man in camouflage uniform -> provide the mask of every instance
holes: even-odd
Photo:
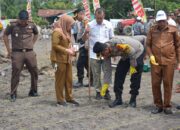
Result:
[[[37,89],[38,72],[37,65],[36,55],[34,51],[33,52],[33,47],[38,37],[38,31],[34,23],[33,23],[27,20],[29,19],[28,12],[24,10],[23,10],[19,12],[19,19],[15,22],[11,23],[11,25],[7,27],[4,33],[4,39],[5,45],[7,49],[8,55],[8,57],[11,57],[12,63],[12,68],[11,87],[11,101],[15,101],[17,96],[16,90],[19,82],[20,74],[23,68],[24,64],[25,64],[27,68],[31,75],[31,88],[29,94],[29,96],[38,96]],[[8,37],[8,35],[11,35],[12,43],[12,49],[10,49]]]

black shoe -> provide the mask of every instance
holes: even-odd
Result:
[[[89,84],[85,84],[84,87],[89,87]]]
[[[156,107],[150,112],[153,114],[157,114],[162,112],[164,110],[161,108]]]
[[[111,96],[109,92],[110,91],[107,91],[104,97],[105,100],[111,100]]]
[[[65,102],[57,102],[57,105],[66,106],[67,106],[67,103]]]
[[[136,95],[131,95],[131,97],[129,103],[130,107],[131,107],[135,108],[136,106]]]
[[[122,99],[116,99],[111,103],[110,102],[109,107],[112,108],[117,107],[115,106],[122,105],[123,104]]]
[[[82,82],[78,82],[73,85],[74,88],[78,88],[83,87],[83,83]]]
[[[79,106],[79,103],[78,102],[74,100],[71,100],[66,102],[73,104],[75,104],[73,105]]]
[[[101,97],[100,92],[97,92],[96,95],[96,100],[101,100],[102,99],[102,95]]]
[[[173,114],[173,112],[171,108],[165,108],[164,111],[165,114]]]
[[[28,95],[32,97],[34,97],[39,96],[36,90],[30,90],[30,91]]]
[[[176,109],[180,110],[180,106],[179,104],[176,108]]]
[[[16,95],[14,94],[13,93],[10,97],[10,101],[13,102],[17,101],[16,100]]]

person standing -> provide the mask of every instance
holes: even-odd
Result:
[[[150,58],[151,66],[152,89],[155,107],[152,111],[153,114],[161,113],[163,110],[165,114],[171,114],[173,113],[171,109],[171,98],[172,94],[173,78],[174,74],[175,64],[178,63],[178,68],[180,68],[180,36],[179,36],[177,28],[174,26],[168,25],[166,13],[162,10],[159,10],[156,15],[156,19],[157,25],[153,26],[150,30],[147,37],[147,52]],[[164,100],[162,99],[161,84],[162,80],[163,81],[164,93]]]
[[[114,37],[114,34],[112,26],[110,22],[104,19],[105,15],[105,12],[103,8],[97,8],[95,12],[95,18],[97,18],[89,23],[88,24],[87,28],[83,37],[83,39],[86,39],[88,37],[90,56],[90,66],[92,70],[93,78],[93,85],[96,89],[96,99],[98,100],[102,99],[102,96],[104,96],[104,100],[105,99],[109,100],[111,97],[108,90],[105,95],[101,95],[100,92],[102,87],[108,88],[110,83],[111,83],[112,77],[111,59],[110,58],[104,59],[102,59],[96,56],[96,55],[93,51],[93,47],[96,42],[101,42],[103,43],[109,40],[113,37]],[[101,67],[104,73],[104,77],[103,79],[104,81],[103,86],[101,86]]]
[[[51,57],[51,61],[54,65],[55,63],[55,71],[56,69],[55,76],[55,88],[56,92],[57,104],[64,106],[68,106],[66,102],[74,104],[78,106],[80,104],[74,100],[72,94],[72,64],[71,57],[75,55],[75,52],[73,48],[72,49],[71,36],[71,29],[75,21],[74,21],[72,17],[67,15],[64,15],[60,17],[60,18],[54,25],[55,28],[52,34],[52,44]],[[64,96],[64,88],[65,90],[65,99]]]
[[[85,85],[83,84],[84,74],[84,69],[86,69],[88,73],[88,51],[85,47],[85,41],[83,41],[82,37],[85,31],[85,28],[88,22],[87,18],[86,20],[85,17],[85,12],[84,8],[80,7],[82,8],[79,7],[76,11],[76,18],[77,20],[75,26],[77,26],[76,29],[77,27],[77,32],[76,41],[79,45],[79,54],[77,62],[77,72],[78,82],[73,86],[76,88],[84,86],[88,86],[89,85]]]
[[[167,20],[169,25],[177,26],[176,22],[175,21],[175,17],[174,12],[173,14],[172,12],[168,14],[168,20]]]
[[[8,54],[9,59],[11,56],[12,64],[12,68],[11,87],[11,92],[10,97],[11,95],[11,101],[15,101],[17,96],[17,87],[19,82],[20,74],[25,64],[27,68],[31,75],[31,88],[29,94],[29,96],[38,96],[37,89],[38,73],[36,56],[35,52],[33,50],[34,45],[38,37],[38,32],[37,28],[35,24],[29,21],[28,22],[29,17],[28,12],[24,10],[23,10],[19,12],[19,17],[18,21],[11,23],[11,25],[7,27],[4,33],[4,41]],[[12,41],[12,50],[10,47],[9,42],[8,35],[11,35]]]
[[[134,35],[144,35],[145,33],[145,28],[143,23],[142,22],[142,18],[138,16],[136,19],[136,22],[133,26]]]

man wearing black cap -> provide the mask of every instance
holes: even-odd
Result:
[[[122,105],[123,103],[122,98],[123,86],[125,79],[127,73],[130,68],[131,80],[131,86],[130,84],[131,91],[130,89],[131,98],[129,104],[132,107],[136,107],[136,98],[139,93],[139,91],[138,91],[140,87],[141,77],[143,69],[143,66],[144,48],[142,44],[139,39],[140,38],[133,38],[125,36],[118,36],[113,38],[112,39],[105,43],[102,43],[96,42],[93,48],[93,52],[100,55],[101,56],[106,59],[106,58],[118,56],[121,56],[121,59],[118,64],[116,69],[115,76],[114,86],[115,98],[116,98],[110,105],[109,103],[109,107],[114,107],[118,105]]]
[[[23,68],[24,64],[25,64],[27,68],[31,75],[31,88],[29,94],[29,96],[38,96],[37,89],[38,72],[37,65],[36,55],[34,51],[33,52],[33,47],[38,37],[38,32],[37,28],[33,22],[28,21],[29,17],[28,12],[24,10],[23,10],[19,12],[19,19],[15,22],[11,23],[11,25],[6,28],[4,35],[4,40],[8,55],[9,59],[11,56],[12,64],[12,68],[11,87],[11,101],[15,101],[17,96],[16,92],[19,81],[20,74]],[[8,35],[11,35],[12,41],[12,49],[11,49],[9,44]]]
[[[84,69],[86,69],[88,73],[88,51],[85,47],[85,42],[82,38],[83,34],[84,34],[86,25],[87,25],[88,21],[89,20],[85,19],[85,11],[83,7],[79,7],[75,12],[75,14],[76,24],[74,25],[77,30],[76,42],[79,43],[79,55],[77,63],[77,72],[78,82],[75,84],[74,85],[75,89],[76,88],[84,86],[86,87],[89,85],[84,85],[83,83],[84,73]]]

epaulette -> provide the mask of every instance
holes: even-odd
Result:
[[[151,32],[152,31],[157,29],[157,24],[153,24],[150,28]]]

